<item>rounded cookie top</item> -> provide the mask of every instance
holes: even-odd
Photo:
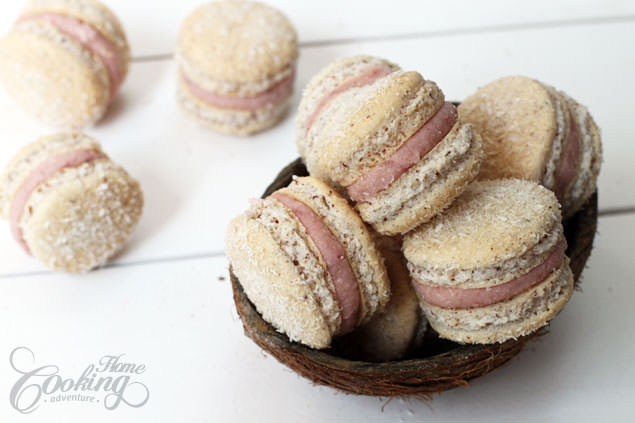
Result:
[[[243,1],[222,1],[204,4],[189,15],[182,25],[179,38],[179,58],[187,64],[186,70],[192,68],[209,78],[230,83],[238,83],[258,81],[271,78],[284,71],[296,60],[298,53],[296,31],[287,18],[279,11],[262,3]]]
[[[509,76],[494,81],[480,88],[473,94],[464,100],[458,108],[460,117],[463,122],[472,124],[474,129],[482,136],[486,157],[481,166],[480,179],[491,179],[511,177],[541,182],[545,167],[558,131],[557,111],[552,96],[547,88],[538,81],[522,76]]]
[[[382,162],[401,146],[405,142],[443,105],[444,99],[443,93],[434,82],[425,80],[419,73],[412,71],[396,71],[382,78],[374,84],[341,95],[335,100],[335,104],[323,112],[326,121],[319,134],[315,134],[313,151],[309,153],[328,177],[342,186],[348,186],[376,165]]]
[[[53,13],[65,15],[75,18],[88,24],[97,30],[115,46],[122,60],[121,61],[124,67],[124,76],[127,72],[130,59],[130,48],[122,25],[117,17],[110,9],[100,2],[96,0],[30,0],[26,4],[22,12],[22,16],[33,14],[46,13]]]
[[[521,256],[535,246],[559,224],[561,217],[558,201],[551,191],[533,182],[516,179],[503,179],[475,182],[468,186],[464,193],[443,213],[406,235],[403,246],[404,253],[409,262],[415,266],[445,268],[479,269],[499,265],[510,259]]]

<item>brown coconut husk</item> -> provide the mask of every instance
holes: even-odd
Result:
[[[464,345],[440,339],[433,335],[424,348],[415,352],[413,357],[404,360],[381,363],[373,363],[351,360],[336,356],[329,350],[318,351],[291,341],[262,319],[243,291],[237,278],[232,273],[231,277],[236,308],[243,323],[245,334],[263,349],[294,371],[316,383],[333,387],[342,391],[358,394],[389,397],[398,396],[413,396],[426,397],[455,387],[468,385],[469,381],[492,371],[518,354],[529,341],[546,333],[545,329],[526,336],[499,344],[479,345]],[[567,254],[571,260],[571,265],[577,287],[581,273],[590,254],[597,224],[597,193],[595,193],[579,212],[563,223],[568,244]],[[282,170],[275,180],[266,190],[263,197],[289,184],[293,175],[306,176],[308,172],[301,160],[297,159]]]

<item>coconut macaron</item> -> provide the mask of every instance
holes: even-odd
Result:
[[[371,56],[359,55],[336,60],[328,65],[315,75],[308,84],[303,92],[296,120],[296,139],[298,151],[306,164],[307,150],[311,149],[309,133],[313,127],[319,128],[324,121],[321,117],[322,111],[335,102],[341,93],[372,84],[382,77],[399,69],[397,65],[381,58]],[[312,164],[307,162],[309,169]]]
[[[482,137],[486,158],[482,165],[479,179],[490,179],[513,177],[535,181],[554,191],[562,204],[564,217],[569,217],[579,209],[595,190],[602,159],[601,136],[598,128],[586,107],[582,106],[566,94],[536,80],[522,76],[512,76],[499,79],[480,88],[472,95],[463,101],[459,107],[461,119],[472,124]]]
[[[96,0],[30,0],[8,34],[0,42],[0,79],[7,92],[24,111],[47,124],[62,127],[82,127],[95,123],[103,116],[126,76],[130,60],[130,49],[123,29],[115,14]]]
[[[547,324],[564,306],[572,295],[574,283],[568,260],[565,254],[566,246],[558,201],[551,191],[533,182],[516,179],[476,181],[443,213],[405,236],[403,249],[415,287],[430,324],[443,338],[465,343],[497,343],[528,334]]]
[[[38,259],[52,270],[72,273],[83,272],[104,264],[110,257],[121,249],[139,220],[143,205],[143,196],[138,182],[130,177],[125,170],[111,161],[95,140],[83,134],[75,132],[54,135],[40,139],[24,148],[15,156],[0,176],[0,215],[9,221],[12,234],[25,251]]]
[[[293,91],[298,50],[296,31],[287,18],[279,11],[262,3],[243,1],[219,1],[205,4],[196,9],[187,17],[181,26],[177,49],[177,61],[180,68],[178,98],[183,110],[201,124],[222,132],[243,135],[251,134],[269,128],[279,121],[287,111]]]
[[[382,259],[367,228],[345,199],[316,177],[295,178],[288,187],[279,190],[263,200],[255,200],[248,211],[231,221],[226,234],[226,249],[232,272],[237,276],[247,296],[265,320],[293,340],[315,348],[324,348],[329,346],[333,337],[351,332],[355,327],[364,323],[383,310],[390,297],[390,286]]]
[[[448,206],[477,175],[482,157],[481,140],[471,127],[460,122],[455,105],[445,101],[443,93],[434,82],[426,80],[416,71],[395,71],[366,86],[340,94],[331,106],[322,111],[320,128],[314,128],[309,133],[311,148],[307,153],[307,164],[312,174],[323,178],[337,187],[344,187],[365,222],[382,234],[391,235],[408,232],[419,224],[429,220]]]
[[[384,310],[376,315],[365,324],[357,328],[350,334],[338,340],[337,350],[342,350],[347,357],[373,362],[383,362],[401,359],[421,345],[427,326],[427,322],[419,304],[418,298],[410,282],[410,277],[405,258],[401,252],[401,242],[391,237],[376,236],[375,241],[384,260],[391,286],[391,297]]]

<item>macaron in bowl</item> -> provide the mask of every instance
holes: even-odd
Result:
[[[30,0],[9,32],[0,42],[0,79],[7,92],[24,111],[47,124],[60,127],[82,127],[90,125],[102,118],[127,74],[130,60],[130,50],[123,28],[115,15],[97,0]]]
[[[57,134],[43,138],[23,148],[11,161],[0,176],[0,216],[9,220],[12,234],[21,247],[54,271],[77,273],[84,272],[101,265],[122,248],[140,218],[143,206],[143,196],[138,182],[129,176],[125,170],[111,161],[95,140],[81,133],[74,132]]]
[[[321,177],[336,187],[342,187],[354,202],[363,220],[384,236],[409,232],[421,223],[429,220],[448,206],[477,175],[482,157],[481,141],[470,125],[463,124],[458,118],[456,107],[444,99],[444,94],[434,82],[424,79],[419,73],[411,71],[395,71],[366,86],[340,94],[336,100],[337,104],[326,108],[321,112],[320,127],[310,130],[306,163],[312,175]]]
[[[181,26],[177,49],[177,60],[179,67],[179,79],[178,100],[184,112],[200,123],[213,129],[232,134],[247,135],[267,129],[281,120],[287,111],[292,97],[298,48],[296,31],[287,18],[279,11],[262,3],[246,1],[220,1],[205,4],[193,11],[185,20]]]
[[[332,104],[337,108],[337,99],[342,93],[372,84],[382,77],[399,69],[400,67],[382,58],[362,55],[339,59],[329,64],[314,76],[308,84],[303,92],[296,120],[296,139],[298,151],[305,162],[308,156],[307,151],[311,149],[309,131],[314,127],[319,128],[326,121],[321,119],[322,111]]]
[[[462,120],[472,124],[482,137],[486,158],[483,162],[479,179],[493,179],[509,177],[523,178],[537,182],[554,191],[561,203],[564,217],[569,217],[579,210],[596,189],[602,158],[602,152],[600,131],[587,109],[563,92],[539,81],[523,76],[509,76],[494,81],[480,88],[460,104],[459,113]]]
[[[473,182],[449,209],[405,236],[403,249],[413,279],[412,283],[421,299],[423,308],[431,326],[444,338],[463,343],[499,343],[531,333],[544,326],[563,308],[571,296],[574,288],[573,275],[565,252],[567,245],[564,235],[558,201],[551,191],[533,182],[514,178]]]
[[[255,200],[248,211],[231,221],[226,234],[226,249],[232,272],[238,279],[249,299],[256,307],[262,318],[291,339],[313,348],[321,349],[330,346],[333,337],[351,332],[356,327],[368,321],[377,313],[383,310],[390,297],[390,285],[382,259],[367,228],[346,200],[318,178],[303,177],[294,179],[290,185],[261,200]]]

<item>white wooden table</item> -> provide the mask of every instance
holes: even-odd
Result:
[[[610,421],[635,421],[635,247],[635,118],[635,2],[629,0],[511,2],[502,0],[436,2],[323,0],[311,3],[288,0],[270,1],[289,15],[299,32],[301,49],[294,107],[298,104],[300,91],[314,73],[336,57],[364,53],[385,57],[438,82],[449,99],[460,100],[483,84],[507,74],[525,74],[555,85],[588,106],[602,130],[605,158],[599,184],[601,218],[593,254],[583,275],[583,292],[576,292],[568,307],[554,320],[549,333],[502,368],[465,387],[439,395],[429,402],[351,396],[313,385],[264,354],[244,336],[232,300],[222,242],[228,220],[246,208],[248,198],[259,196],[278,171],[297,156],[294,141],[294,111],[278,127],[251,138],[224,136],[199,127],[182,116],[175,102],[176,67],[171,56],[180,22],[199,1],[144,1],[112,0],[107,2],[124,22],[135,59],[121,93],[105,121],[87,132],[100,140],[108,154],[141,181],[147,203],[143,220],[127,248],[109,267],[80,276],[50,274],[12,241],[6,221],[0,224],[0,422],[74,422],[349,421]],[[36,411],[22,416],[8,400],[21,375],[10,364],[10,354],[19,348],[12,363],[23,371],[56,364],[60,378],[77,380],[87,366],[105,356],[126,354],[119,360],[146,367],[129,380],[143,383],[151,394],[146,404],[138,408],[123,404],[111,411],[103,405],[103,389],[95,395],[102,403],[41,401]],[[0,91],[0,168],[21,146],[53,131],[25,117]],[[4,33],[18,13],[20,2],[0,2],[0,32]],[[144,396],[142,385],[134,385],[125,395],[131,403]]]

